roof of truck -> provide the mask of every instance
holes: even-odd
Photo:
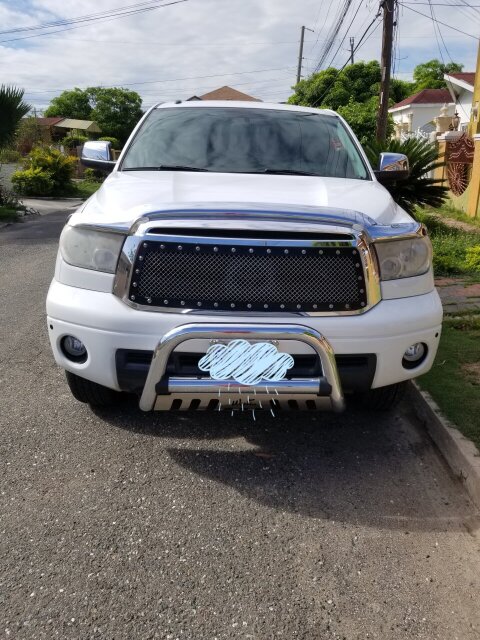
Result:
[[[201,100],[199,101],[181,101],[160,103],[154,107],[156,109],[177,107],[194,108],[208,108],[217,107],[251,109],[267,109],[296,111],[314,113],[319,113],[333,116],[337,115],[334,111],[327,109],[320,109],[295,105],[263,102],[256,102],[225,100],[211,100],[205,101]]]

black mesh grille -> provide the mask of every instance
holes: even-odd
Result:
[[[181,245],[167,242],[147,242],[141,244],[135,263],[129,295],[134,302],[153,306],[215,310],[308,311],[344,311],[360,309],[366,305],[366,298],[363,268],[357,250],[351,247],[277,247],[200,244],[185,243]]]

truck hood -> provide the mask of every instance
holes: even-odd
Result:
[[[227,202],[230,207],[238,205],[239,210],[257,203],[262,209],[271,208],[272,212],[283,206],[290,211],[296,206],[308,209],[312,212],[318,211],[319,222],[326,211],[333,214],[338,210],[357,212],[366,216],[380,225],[387,225],[412,222],[411,218],[395,204],[387,190],[376,181],[284,175],[265,175],[145,171],[139,172],[125,172],[115,171],[106,180],[102,186],[73,216],[71,224],[117,225],[128,228],[139,218],[152,213],[172,210],[191,209],[203,203],[220,207]]]

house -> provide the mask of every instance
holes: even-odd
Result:
[[[66,135],[72,132],[80,132],[85,134],[85,135],[101,133],[101,129],[96,122],[92,121],[76,119],[64,118],[59,122],[54,125],[54,128],[63,131],[63,134]]]
[[[447,87],[452,99],[455,103],[457,115],[460,119],[459,130],[465,130],[468,126],[471,116],[475,79],[475,72],[458,72],[460,73],[445,74],[444,77]]]
[[[196,100],[216,100],[239,101],[254,101],[259,102],[262,101],[249,95],[232,88],[228,86],[224,86],[205,94],[201,96],[193,96],[187,100],[189,101]]]
[[[395,136],[399,139],[408,135],[415,134],[427,138],[431,132],[435,130],[435,125],[433,121],[440,113],[441,108],[444,107],[443,112],[445,115],[453,117],[455,114],[455,102],[449,90],[447,89],[424,89],[391,106],[388,111],[392,116],[395,127]]]
[[[89,136],[101,133],[101,129],[96,122],[92,121],[59,117],[39,117],[35,119],[37,124],[42,130],[48,132],[47,136],[49,140],[56,141],[60,140],[72,132],[80,132],[85,135]]]

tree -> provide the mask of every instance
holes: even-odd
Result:
[[[390,100],[393,105],[403,100],[415,92],[415,83],[406,81],[395,78],[392,78],[390,85]]]
[[[92,120],[98,124],[104,135],[117,138],[123,145],[134,127],[142,115],[142,100],[138,93],[126,89],[116,88],[91,87],[84,90],[77,88],[64,92],[52,100],[45,113],[46,117],[60,116],[77,119]]]
[[[361,62],[350,65],[342,70],[331,68],[315,74],[297,84],[295,88],[295,93],[288,102],[293,104],[334,109],[345,118],[362,144],[375,138],[376,120],[381,74],[379,63],[375,60],[367,63]],[[396,79],[392,84],[393,101],[397,102],[410,94],[411,84]],[[389,134],[393,133],[393,125],[389,120]]]
[[[117,138],[123,146],[136,124],[143,114],[141,107],[143,101],[137,92],[120,88],[106,88],[94,87],[86,90],[90,98],[90,102],[93,107],[90,118],[97,122],[104,135]]]
[[[376,116],[378,109],[378,98],[375,96],[364,102],[354,102],[351,98],[347,105],[338,107],[338,113],[347,121],[362,145],[364,145],[375,139],[376,133]],[[387,137],[391,136],[393,132],[393,122],[390,116],[387,123]]]
[[[349,100],[356,102],[365,102],[373,96],[378,96],[381,75],[379,63],[375,60],[367,63],[361,62],[350,65],[342,70],[330,68],[315,74],[297,84],[295,88],[295,94],[287,101],[291,104],[296,104],[304,106],[321,106],[336,110],[340,107],[348,104]]]
[[[436,59],[429,60],[430,61],[417,65],[414,70],[413,74],[415,86],[415,92],[428,88],[445,88],[446,84],[444,78],[444,74],[457,73],[462,71],[464,65],[452,61],[452,62],[445,64]]]
[[[31,106],[23,101],[24,94],[24,90],[18,88],[1,85],[0,88],[0,149],[8,145],[13,139],[20,123],[22,119],[30,110]]]
[[[87,92],[78,88],[74,88],[73,90],[65,91],[58,96],[53,98],[49,106],[45,111],[44,115],[47,117],[60,117],[85,120],[91,120],[92,107],[90,103],[90,98]]]

